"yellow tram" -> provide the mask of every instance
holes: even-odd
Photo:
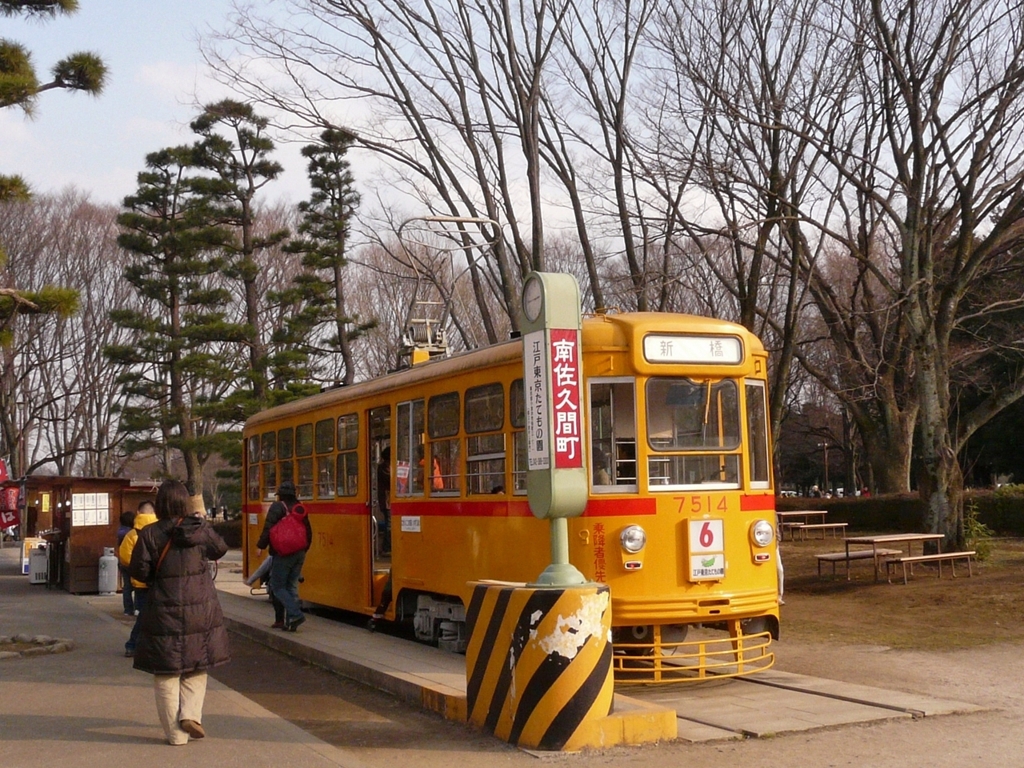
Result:
[[[584,447],[591,484],[585,513],[568,521],[570,560],[587,578],[610,585],[617,680],[657,683],[747,673],[771,666],[770,637],[778,637],[777,552],[766,385],[767,357],[760,340],[739,325],[707,318],[659,313],[600,314],[583,319],[582,363],[588,432]],[[521,339],[424,363],[373,380],[332,390],[261,412],[245,423],[243,556],[247,575],[260,563],[255,546],[265,514],[281,481],[292,479],[309,513],[314,535],[299,596],[307,602],[372,615],[390,576],[393,596],[385,618],[412,623],[417,638],[459,653],[466,647],[465,614],[474,580],[533,581],[549,562],[549,524],[532,516],[526,497],[527,448]]]

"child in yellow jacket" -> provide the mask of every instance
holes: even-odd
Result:
[[[154,505],[146,500],[139,505],[133,528],[124,538],[119,548],[118,554],[119,562],[126,568],[130,565],[132,553],[138,540],[139,531],[146,526],[157,521]],[[142,610],[145,605],[148,588],[146,583],[131,579],[134,592],[134,602],[135,622],[129,638],[125,645],[125,657],[133,657],[140,630],[140,619]]]

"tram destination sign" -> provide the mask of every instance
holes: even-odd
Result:
[[[740,364],[743,358],[743,347],[739,338],[732,336],[657,335],[651,334],[644,337],[643,347],[645,360],[652,363]]]
[[[525,281],[523,295],[523,361],[527,454],[527,495],[531,511],[539,518],[553,519],[578,516],[585,509],[588,498],[587,470],[584,453],[583,370],[582,329],[578,286],[572,275],[534,272]]]
[[[553,329],[546,340],[544,331],[527,334],[524,341],[527,379],[528,468],[535,470],[545,470],[551,468],[551,448],[554,447],[554,466],[559,469],[583,467],[581,436],[581,379],[579,349],[579,332],[567,329]]]

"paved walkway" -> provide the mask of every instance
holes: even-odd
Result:
[[[203,718],[209,737],[177,749],[166,745],[157,720],[150,675],[134,671],[122,652],[131,624],[119,619],[121,596],[76,596],[30,583],[20,572],[17,549],[0,548],[0,635],[27,633],[73,638],[76,646],[73,652],[0,661],[0,766],[7,768],[51,768],[61,762],[83,768],[161,764],[161,768],[192,765],[243,766],[361,766],[356,756],[323,742],[211,679]],[[979,708],[969,705],[773,671],[758,676],[758,681],[724,680],[696,687],[648,689],[637,694],[644,702],[616,695],[617,711],[637,706],[676,710],[680,740],[695,742],[739,738],[870,721],[972,711]],[[237,550],[224,560],[217,581],[223,608],[232,630],[302,659],[389,692],[405,700],[457,720],[464,717],[465,657],[311,615],[296,634],[269,629],[273,612],[266,598],[253,596],[240,580]]]
[[[151,676],[134,670],[122,650],[131,626],[111,616],[120,607],[120,596],[83,598],[32,584],[20,573],[19,550],[9,545],[0,550],[0,635],[28,634],[72,638],[76,644],[73,652],[0,660],[0,766],[7,768],[53,768],[58,765],[79,768],[214,766],[221,768],[257,768],[261,766],[360,767],[363,763],[345,751],[326,744],[210,678],[204,714],[208,737],[180,748],[167,745],[157,718]]]

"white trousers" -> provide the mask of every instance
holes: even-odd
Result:
[[[182,745],[188,742],[189,736],[180,726],[180,720],[192,720],[198,723],[202,723],[202,713],[207,685],[207,673],[203,671],[180,675],[154,675],[154,683],[157,711],[168,741],[171,745]]]

